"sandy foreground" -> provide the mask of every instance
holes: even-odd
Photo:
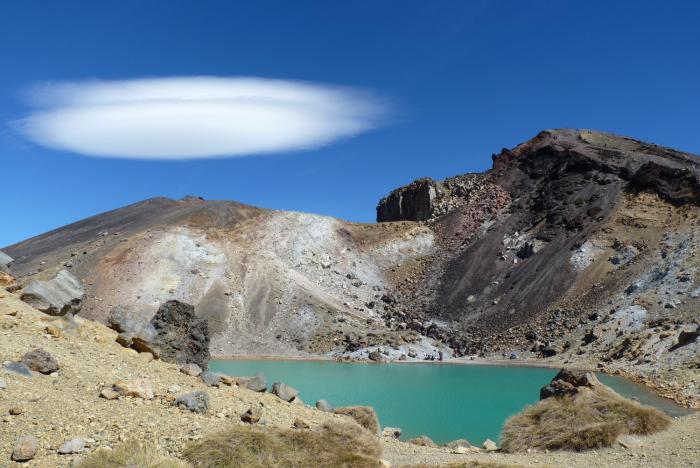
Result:
[[[69,466],[81,454],[59,455],[56,449],[63,443],[76,437],[87,439],[90,450],[100,447],[113,447],[136,440],[153,442],[164,452],[177,456],[185,444],[206,434],[240,422],[240,415],[252,406],[262,406],[263,414],[259,426],[291,428],[296,418],[301,418],[312,427],[345,417],[319,411],[309,406],[287,403],[270,394],[261,394],[235,387],[207,387],[200,379],[181,374],[178,366],[151,359],[149,354],[126,349],[115,342],[116,333],[95,321],[81,320],[78,331],[49,334],[47,329],[58,324],[55,320],[25,305],[13,294],[0,292],[0,362],[16,361],[33,348],[44,348],[58,360],[61,369],[53,375],[24,377],[1,370],[0,377],[7,385],[0,393],[0,466],[19,466],[9,459],[18,436],[31,434],[40,441],[35,459],[21,466]],[[563,453],[542,453],[520,454],[484,453],[452,454],[447,448],[431,449],[384,438],[384,457],[393,467],[421,463],[433,465],[477,461],[532,466],[652,466],[664,467],[700,466],[700,413],[675,420],[670,430],[644,438],[625,437],[623,446],[581,454]],[[153,399],[124,398],[108,400],[99,397],[100,392],[117,381],[142,378],[151,381],[155,395]],[[209,414],[198,415],[173,407],[171,398],[194,390],[205,390],[211,398]]]

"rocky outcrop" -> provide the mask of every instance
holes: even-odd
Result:
[[[574,371],[567,369],[561,369],[548,385],[544,386],[540,391],[540,400],[552,397],[558,397],[568,395],[574,395],[580,392],[581,388],[586,388],[590,389],[601,384],[592,372],[584,372]]]
[[[172,300],[162,304],[150,322],[146,322],[139,313],[130,313],[130,309],[116,308],[109,314],[108,323],[110,327],[120,332],[117,341],[125,347],[131,347],[140,352],[148,352],[159,358],[169,362],[184,364],[181,370],[190,375],[199,375],[203,369],[207,369],[210,357],[209,348],[210,339],[207,320],[196,316],[193,306],[176,300]]]
[[[207,320],[196,316],[193,306],[179,301],[174,300],[163,303],[150,323],[156,333],[152,341],[158,346],[160,358],[174,362],[183,363],[194,363],[207,370],[210,357],[209,346],[210,341]]]
[[[377,209],[377,222],[402,221],[428,221],[448,213],[464,205],[478,192],[484,189],[486,182],[483,174],[465,174],[440,181],[436,181],[430,178],[419,179],[406,186],[393,191],[379,202]]]
[[[61,270],[55,277],[47,281],[37,280],[31,281],[22,291],[21,299],[33,307],[41,311],[50,315],[60,316],[77,313],[81,310],[82,304],[85,294],[82,284],[78,279],[66,270]]]

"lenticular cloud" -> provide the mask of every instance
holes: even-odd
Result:
[[[35,111],[17,123],[25,136],[42,146],[91,156],[160,159],[186,159],[206,157],[228,157],[296,150],[323,146],[368,130],[376,126],[385,109],[379,99],[364,91],[291,81],[250,78],[229,78],[195,77],[59,83],[50,83],[35,87],[28,96]]]

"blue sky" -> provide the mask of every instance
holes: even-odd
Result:
[[[3,212],[0,245],[6,245],[96,213],[155,196],[181,197],[191,193],[210,199],[229,199],[264,207],[313,212],[358,221],[374,221],[376,201],[394,188],[424,175],[438,178],[490,168],[490,154],[530,138],[543,128],[580,127],[615,132],[700,154],[700,53],[700,7],[697,2],[595,1],[350,1],[156,1],[144,0],[39,2],[27,0],[0,4],[0,156],[2,163]],[[185,77],[195,76],[274,78],[366,90],[391,105],[391,111],[373,128],[315,149],[295,149],[258,156],[168,161],[95,157],[40,146],[17,131],[15,122],[30,113],[25,98],[27,89],[39,82]]]

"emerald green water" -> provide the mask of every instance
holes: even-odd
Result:
[[[459,438],[465,438],[474,444],[480,444],[487,438],[497,441],[505,419],[538,400],[540,388],[551,380],[557,370],[544,368],[411,363],[407,364],[385,364],[341,363],[330,361],[284,361],[232,360],[210,362],[210,370],[231,375],[243,376],[263,372],[270,386],[274,381],[282,381],[298,389],[303,402],[313,405],[318,399],[325,399],[334,406],[359,405],[371,405],[377,411],[382,426],[400,427],[403,431],[402,440],[424,434],[440,444]],[[642,387],[622,379],[599,375],[603,382],[624,395],[658,407],[673,415],[684,414],[681,408],[651,394]]]

